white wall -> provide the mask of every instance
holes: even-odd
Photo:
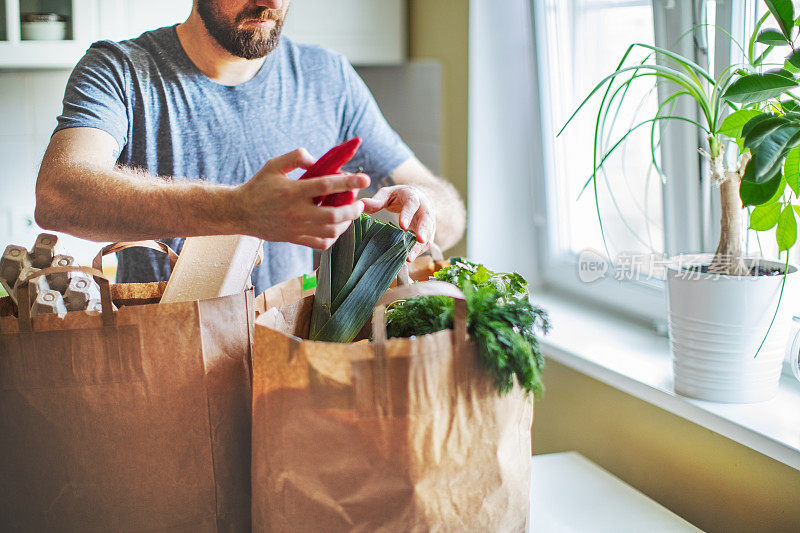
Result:
[[[0,249],[11,243],[30,247],[40,230],[33,221],[35,201],[35,181],[43,154],[56,123],[56,117],[61,111],[61,101],[70,70],[48,70],[44,71],[0,71],[0,192]],[[63,249],[77,258],[84,264],[88,264],[92,255],[99,249],[100,245],[66,236],[62,236]]]
[[[0,250],[10,243],[31,246],[40,229],[33,222],[35,178],[45,149],[60,112],[64,89],[71,69],[55,70],[0,70]],[[101,34],[92,38],[125,38],[137,35],[146,29],[175,23],[185,19],[191,8],[192,0],[139,0],[134,1],[102,0],[98,12],[101,23]],[[73,255],[86,265],[101,245],[62,235],[63,250]]]
[[[426,165],[434,174],[439,175],[441,171],[442,147],[441,130],[443,116],[441,99],[442,69],[438,62],[429,60],[419,60],[396,66],[358,67],[356,69],[372,92],[388,122],[408,145],[422,163]]]
[[[493,0],[471,0],[470,5],[469,76],[469,159],[468,254],[471,259],[491,265],[498,270],[515,270],[534,283],[536,255],[534,208],[533,181],[536,177],[534,169],[541,164],[539,133],[531,126],[537,122],[534,103],[538,97],[534,82],[535,62],[531,41],[533,37],[528,0],[506,0],[501,10]]]

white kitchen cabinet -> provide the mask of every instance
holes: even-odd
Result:
[[[101,0],[101,39],[122,40],[137,37],[146,31],[165,26],[170,26],[185,21],[192,9],[192,0]]]
[[[0,19],[0,68],[72,68],[92,42],[103,39],[120,40],[137,36],[147,30],[184,21],[191,10],[192,0],[0,0],[3,15]],[[58,41],[32,41],[22,39],[20,15],[28,12],[53,12],[67,16],[67,39]]]
[[[0,69],[19,68],[72,68],[92,42],[102,39],[120,40],[137,36],[147,30],[184,21],[191,9],[192,0],[0,0]],[[345,55],[354,65],[389,65],[404,62],[406,55],[406,0],[293,0],[284,32],[296,41],[325,46]],[[21,14],[30,12],[55,12],[67,17],[67,39],[58,41],[30,41],[21,38]]]
[[[0,68],[54,68],[72,66],[83,54],[88,45],[98,33],[97,5],[101,0],[0,0],[3,16],[0,20],[3,24],[0,30]],[[58,41],[34,41],[22,39],[21,22],[21,14],[33,12],[53,12],[67,17],[67,39]]]
[[[406,0],[292,0],[290,11],[285,24],[284,32],[297,42],[322,45],[346,56],[353,64],[361,66],[400,64],[406,59]]]

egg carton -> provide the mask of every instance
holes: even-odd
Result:
[[[100,311],[101,307],[100,287],[91,276],[83,272],[59,272],[33,278],[29,283],[29,299],[31,307],[31,316],[42,314],[56,314],[61,317],[72,311]],[[15,303],[19,306],[18,291],[22,281],[44,268],[53,266],[62,267],[73,266],[75,262],[74,257],[58,253],[58,237],[51,234],[43,233],[38,236],[30,252],[24,247],[12,244],[7,246],[0,260],[0,283]]]

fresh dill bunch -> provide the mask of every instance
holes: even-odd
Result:
[[[517,273],[495,273],[483,266],[461,259],[453,259],[451,265],[434,274],[435,279],[454,283],[464,292],[467,306],[467,329],[478,348],[479,361],[492,377],[498,391],[505,394],[513,388],[514,376],[523,389],[539,398],[544,389],[541,379],[544,361],[537,335],[546,333],[550,327],[546,311],[530,303],[526,281]],[[389,337],[407,337],[431,333],[453,327],[453,298],[439,296],[421,296],[391,304],[386,313],[387,333]]]
[[[453,327],[453,315],[454,303],[452,298],[443,296],[422,296],[396,302],[387,308],[386,317],[387,337],[407,337],[432,333]]]
[[[476,287],[470,282],[466,282],[462,288],[466,298],[468,314],[468,331],[478,348],[480,362],[493,378],[496,388],[502,393],[508,393],[513,387],[515,377],[522,388],[536,397],[540,396],[544,389],[541,379],[541,375],[544,368],[544,356],[540,347],[537,335],[538,330],[546,334],[550,326],[546,312],[526,299],[513,299],[503,302],[509,296],[490,285]]]

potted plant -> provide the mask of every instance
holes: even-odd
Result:
[[[784,292],[794,281],[796,268],[788,264],[788,256],[797,239],[797,217],[800,206],[792,203],[800,194],[800,99],[790,92],[800,85],[800,48],[794,48],[800,20],[791,0],[764,0],[770,12],[759,21],[748,43],[745,64],[727,66],[716,79],[694,61],[663,48],[637,42],[629,47],[614,72],[597,84],[563,127],[594,97],[603,95],[596,118],[593,173],[583,188],[593,187],[597,199],[596,177],[606,160],[634,130],[644,127],[651,129],[651,155],[657,171],[655,129],[666,121],[689,122],[705,134],[712,181],[718,187],[721,207],[720,238],[715,254],[685,254],[674,258],[667,270],[670,342],[672,350],[676,393],[703,399],[724,402],[752,402],[770,399],[777,391],[791,318]],[[626,95],[631,84],[645,77],[671,88],[653,116],[634,125],[607,150],[603,144],[620,106],[627,105]],[[746,231],[745,216],[749,210],[749,228],[760,232],[776,228],[775,239],[784,260],[776,262],[746,256],[744,243]],[[670,110],[678,98],[693,99],[700,111],[698,120],[672,114]],[[787,59],[779,64],[767,62],[785,46]],[[641,62],[631,60],[633,51],[645,49],[647,57]],[[756,55],[756,43],[762,43],[767,49]],[[770,18],[778,27],[764,27]]]

